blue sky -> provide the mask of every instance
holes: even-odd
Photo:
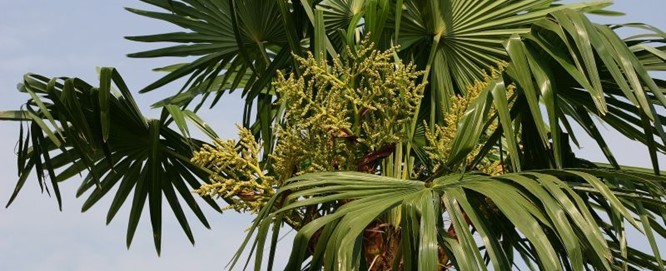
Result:
[[[148,223],[142,222],[132,247],[129,251],[124,246],[127,210],[123,209],[109,227],[104,224],[108,199],[84,214],[79,213],[83,199],[75,199],[76,180],[63,184],[64,212],[58,212],[55,199],[42,195],[34,179],[29,181],[16,202],[8,209],[0,208],[0,270],[187,270],[222,269],[238,246],[252,217],[231,212],[220,215],[209,212],[212,231],[194,224],[196,245],[191,246],[173,218],[165,217],[162,257],[157,257],[154,251]],[[174,59],[128,59],[125,54],[155,47],[125,40],[122,36],[158,33],[172,29],[168,25],[125,12],[122,7],[146,7],[137,1],[45,0],[21,1],[0,0],[0,109],[16,109],[27,97],[18,93],[15,87],[25,72],[34,72],[49,76],[75,76],[95,83],[97,66],[110,66],[117,67],[132,89],[136,90],[159,78],[159,74],[151,72],[152,68],[173,63]],[[0,159],[5,162],[0,165],[0,202],[4,205],[14,187],[16,176],[14,148],[18,134],[17,124],[0,122]],[[663,0],[618,0],[614,9],[628,13],[625,17],[611,19],[617,22],[645,22],[666,30],[666,22],[663,18],[666,4]],[[239,122],[241,109],[238,105],[239,97],[232,96],[220,103],[215,109],[202,115],[223,138],[235,137],[234,123]],[[646,149],[639,144],[624,140],[614,133],[608,133],[608,139],[621,163],[649,167]],[[151,116],[160,112],[149,110],[149,104],[168,93],[174,93],[179,86],[172,85],[139,97],[140,107]],[[597,147],[587,142],[578,155],[594,160],[603,160]],[[289,251],[283,250],[279,254],[286,256]],[[666,163],[662,155],[662,165]]]

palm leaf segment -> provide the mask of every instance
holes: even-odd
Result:
[[[183,77],[188,77],[187,82],[178,93],[155,104],[156,107],[171,105],[186,107],[201,95],[202,98],[194,109],[195,113],[213,94],[212,108],[226,91],[231,92],[242,87],[245,104],[243,124],[265,140],[270,141],[271,135],[270,127],[276,112],[272,108],[273,94],[270,90],[270,84],[277,70],[289,67],[292,52],[300,55],[301,49],[298,27],[294,22],[299,21],[299,14],[289,14],[288,2],[255,0],[241,1],[203,1],[193,0],[181,1],[143,0],[147,3],[166,11],[161,12],[133,9],[127,9],[139,15],[168,22],[187,30],[187,32],[176,32],[153,35],[126,37],[131,40],[146,42],[169,42],[182,44],[163,48],[131,54],[130,57],[146,58],[170,56],[175,57],[197,57],[193,62],[176,64],[158,69],[169,73],[162,78],[144,88],[140,92],[151,91]],[[266,144],[265,154],[269,153],[270,144]],[[256,121],[251,120],[252,114],[256,115]]]
[[[163,57],[176,57],[195,56],[195,60],[189,63],[178,64],[160,69],[169,72],[166,76],[144,88],[140,92],[151,91],[189,74],[188,82],[179,93],[156,104],[157,106],[169,104],[186,105],[199,95],[204,95],[204,101],[213,93],[217,93],[216,102],[226,90],[232,91],[238,88],[244,88],[244,96],[247,95],[248,107],[252,102],[270,82],[277,67],[269,67],[272,62],[281,67],[287,63],[289,50],[281,52],[281,48],[288,44],[285,29],[279,22],[283,21],[277,1],[173,1],[143,0],[148,3],[167,12],[148,11],[128,8],[132,13],[168,22],[188,30],[188,32],[176,32],[153,35],[126,37],[131,40],[145,42],[169,42],[183,44],[128,55],[140,58]]]
[[[593,24],[581,14],[568,10],[553,12],[545,19],[534,24],[530,33],[510,38],[505,44],[512,63],[507,74],[518,84],[525,94],[524,112],[530,111],[543,142],[549,138],[545,133],[547,125],[543,123],[538,103],[539,99],[545,105],[554,147],[556,164],[561,165],[560,122],[570,135],[574,134],[565,116],[569,117],[579,124],[597,142],[612,165],[620,168],[591,116],[597,117],[630,139],[640,141],[649,147],[655,173],[659,171],[657,153],[665,151],[666,135],[664,131],[664,118],[658,111],[666,105],[663,90],[666,85],[663,81],[652,78],[648,72],[662,70],[659,66],[650,65],[655,61],[663,63],[663,47],[652,47],[651,44],[664,44],[664,36],[657,31],[648,34],[643,38],[622,40],[609,26]]]
[[[109,193],[114,187],[118,189],[108,210],[107,223],[111,221],[125,202],[131,204],[127,234],[127,246],[131,243],[147,200],[156,248],[159,254],[161,243],[162,203],[165,198],[190,241],[195,242],[181,203],[185,202],[203,225],[210,227],[191,191],[201,186],[201,180],[207,180],[208,173],[190,163],[189,156],[193,149],[201,145],[199,141],[190,139],[167,127],[164,121],[145,118],[138,109],[127,87],[120,76],[114,69],[102,68],[100,72],[100,87],[94,87],[76,78],[48,78],[33,74],[26,75],[20,89],[31,96],[24,111],[14,112],[13,117],[6,111],[3,118],[30,122],[29,129],[25,134],[22,126],[18,155],[19,181],[8,205],[14,200],[32,171],[36,171],[40,186],[48,189],[47,179],[60,205],[59,183],[88,171],[77,192],[77,197],[90,192],[81,210],[86,211]],[[210,198],[205,199],[210,206],[219,211],[219,207]],[[179,111],[183,121],[187,112]],[[127,200],[133,190],[132,200]]]
[[[258,235],[253,247],[258,251],[263,250],[270,225],[278,225],[284,212],[310,205],[326,206],[337,201],[348,201],[333,213],[314,220],[301,229],[296,236],[287,270],[300,270],[304,261],[307,270],[362,270],[372,263],[366,262],[361,247],[366,227],[377,218],[381,219],[397,207],[400,211],[401,245],[402,263],[398,262],[406,270],[439,270],[442,259],[450,259],[458,270],[485,270],[488,260],[496,270],[510,270],[518,255],[530,264],[536,264],[539,270],[584,270],[584,266],[590,265],[605,269],[620,267],[625,264],[631,269],[659,270],[661,264],[645,254],[632,249],[628,254],[623,239],[625,229],[608,226],[601,218],[608,215],[614,220],[626,220],[636,227],[648,231],[656,218],[652,214],[663,215],[664,201],[640,192],[622,192],[614,188],[631,186],[638,191],[648,191],[663,195],[666,179],[637,172],[618,171],[602,169],[576,169],[560,171],[538,171],[507,174],[493,177],[471,173],[445,176],[428,183],[350,172],[315,173],[293,178],[268,205],[280,209],[271,213],[271,208],[264,208],[249,233]],[[644,212],[650,214],[640,217],[641,227],[632,214]],[[317,238],[314,251],[308,253],[313,238]],[[254,266],[260,266],[262,256],[258,255]],[[445,230],[450,227],[456,230],[454,236]],[[279,201],[291,202],[280,208]],[[601,206],[609,212],[600,211],[594,206]],[[444,247],[446,252],[438,251],[438,247]]]

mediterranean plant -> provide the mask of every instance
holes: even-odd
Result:
[[[552,0],[328,0],[302,1],[230,0],[143,0],[156,10],[127,9],[132,12],[179,26],[184,31],[127,38],[142,42],[170,42],[176,45],[133,54],[129,57],[192,57],[183,62],[159,69],[167,74],[138,92],[154,91],[181,78],[188,79],[181,89],[153,105],[163,111],[160,120],[143,116],[119,73],[114,68],[100,68],[98,87],[74,78],[53,78],[27,73],[18,89],[30,96],[22,110],[0,112],[0,119],[22,121],[18,152],[19,181],[9,203],[13,201],[34,170],[39,184],[53,192],[60,205],[59,183],[86,172],[76,195],[87,195],[84,212],[117,187],[106,219],[109,223],[132,193],[126,245],[131,243],[146,202],[158,254],[161,247],[162,208],[165,200],[191,242],[195,242],[183,206],[183,202],[206,228],[208,223],[192,192],[197,192],[212,209],[248,212],[256,217],[246,239],[229,268],[239,267],[243,251],[251,251],[255,269],[273,268],[280,231],[287,225],[297,231],[286,270],[487,270],[511,270],[519,261],[536,270],[664,270],[658,239],[666,236],[666,178],[662,177],[658,156],[666,153],[665,81],[653,77],[650,72],[666,70],[666,34],[645,24],[603,25],[591,22],[585,14],[614,15],[607,1],[567,4]],[[222,139],[195,114],[207,104],[212,107],[230,91],[241,91],[246,104],[238,141]],[[650,170],[619,165],[598,127],[601,123],[646,146],[653,165]],[[602,149],[607,161],[590,162],[576,157],[572,151],[581,136],[590,136]],[[635,249],[627,239],[628,226],[640,230],[650,243],[650,253]],[[192,123],[210,137],[210,143],[191,137],[189,127]],[[615,32],[628,27],[644,32],[624,39]]]

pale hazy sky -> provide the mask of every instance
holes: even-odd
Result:
[[[132,247],[129,252],[125,247],[127,208],[122,209],[113,222],[107,227],[104,222],[110,199],[104,200],[83,215],[79,211],[84,199],[75,199],[76,179],[62,184],[64,212],[59,212],[54,198],[41,195],[36,181],[31,178],[13,205],[9,209],[0,208],[0,270],[22,271],[27,270],[202,270],[206,269],[221,270],[240,243],[252,217],[231,212],[220,215],[208,211],[212,230],[207,230],[190,217],[197,243],[192,248],[174,218],[165,214],[162,255],[159,259],[155,253],[146,216],[140,225]],[[16,91],[16,86],[25,72],[32,72],[50,76],[77,76],[95,85],[97,66],[116,66],[134,91],[160,77],[150,69],[170,63],[174,60],[126,59],[125,54],[155,47],[122,39],[126,35],[154,34],[171,29],[169,25],[124,12],[123,7],[146,7],[138,1],[48,0],[16,1],[0,0],[0,110],[17,108],[28,98]],[[19,127],[13,123],[0,123],[0,204],[4,206],[17,181],[14,150]],[[629,15],[614,20],[618,22],[645,22],[666,30],[666,2],[662,0],[618,0],[614,9],[625,12]],[[202,115],[223,138],[235,137],[234,123],[239,122],[241,109],[238,105],[238,96],[223,100],[214,110]],[[620,140],[616,134],[608,133],[608,140],[622,164],[649,166],[649,159],[642,145]],[[159,112],[149,110],[149,104],[175,91],[178,86],[173,85],[138,97],[141,109],[155,117]],[[594,160],[602,159],[597,147],[588,142],[579,155]],[[288,252],[285,248],[280,254],[285,258]],[[662,155],[660,163],[666,165]]]

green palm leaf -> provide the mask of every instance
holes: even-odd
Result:
[[[406,9],[403,14],[399,43],[404,53],[424,60],[429,59],[427,65],[433,67],[431,75],[433,94],[432,98],[437,108],[430,109],[437,113],[439,109],[447,109],[450,104],[446,97],[463,91],[475,81],[483,78],[484,73],[495,67],[500,63],[507,60],[507,54],[502,45],[511,35],[528,33],[532,24],[554,11],[567,8],[597,10],[609,4],[605,2],[567,5],[551,5],[555,1],[545,0],[513,1],[478,1],[451,0],[447,1],[409,1],[405,3]],[[423,44],[436,43],[432,50],[424,50]]]
[[[173,24],[183,28],[186,32],[176,32],[152,35],[126,37],[131,40],[143,42],[170,42],[178,45],[131,54],[128,56],[141,58],[170,56],[181,57],[192,56],[197,57],[194,61],[173,66],[165,71],[169,73],[140,91],[146,93],[183,77],[189,76],[188,81],[178,94],[156,105],[158,106],[170,103],[178,105],[187,105],[200,94],[207,97],[212,93],[217,93],[217,99],[227,90],[232,91],[237,88],[245,88],[247,92],[254,86],[249,102],[268,86],[266,81],[256,80],[262,76],[269,76],[284,63],[267,70],[275,56],[288,42],[288,34],[283,25],[274,23],[282,21],[282,15],[276,1],[196,1],[192,0],[182,1],[146,0],[144,1],[167,12],[160,12],[127,8],[133,13]]]
[[[534,24],[530,33],[511,38],[505,45],[511,60],[507,73],[518,85],[525,97],[531,116],[544,145],[548,140],[546,124],[542,122],[540,103],[544,104],[548,114],[549,124],[555,152],[555,164],[562,164],[562,141],[556,136],[560,134],[560,123],[568,123],[567,116],[578,123],[600,146],[610,163],[615,167],[619,167],[611,151],[591,116],[597,117],[630,139],[640,141],[648,146],[655,171],[659,171],[657,152],[663,153],[666,136],[664,132],[664,118],[657,109],[665,106],[662,82],[651,77],[648,72],[650,68],[640,63],[640,57],[645,57],[649,54],[658,58],[659,50],[650,46],[648,41],[635,38],[631,40],[642,45],[645,51],[638,55],[631,51],[630,44],[622,40],[607,26],[593,24],[586,18],[573,10],[563,10],[552,13],[549,17]],[[664,42],[663,37],[651,41]]]
[[[347,202],[333,213],[319,218],[304,226],[297,234],[287,270],[299,270],[308,256],[325,261],[311,261],[309,269],[353,270],[364,266],[360,239],[363,231],[371,221],[383,218],[390,209],[397,207],[402,209],[402,241],[407,246],[402,252],[405,270],[438,270],[439,257],[436,252],[436,247],[443,247],[457,269],[485,269],[484,256],[488,258],[497,270],[511,269],[513,248],[543,270],[584,270],[587,265],[608,269],[621,266],[625,261],[633,268],[644,268],[655,270],[661,263],[658,257],[643,255],[641,259],[627,259],[615,253],[618,241],[605,239],[605,234],[620,234],[613,231],[603,233],[597,221],[602,213],[621,213],[623,218],[632,221],[633,205],[650,202],[656,204],[650,211],[663,216],[664,202],[651,202],[651,195],[637,192],[630,195],[620,192],[620,187],[612,186],[610,190],[600,183],[617,181],[637,183],[636,191],[648,191],[648,186],[663,190],[666,179],[642,174],[637,172],[602,169],[575,169],[563,171],[554,170],[516,173],[491,177],[472,173],[451,175],[435,179],[431,184],[418,181],[410,181],[352,172],[335,172],[308,174],[291,179],[276,198],[284,198],[286,204],[280,207],[274,199],[259,215],[250,231],[249,239],[263,222],[278,219],[282,213],[305,206],[325,204],[342,201]],[[601,210],[584,199],[591,196],[612,203]],[[310,253],[307,245],[315,240],[317,249]],[[253,250],[263,250],[265,245],[254,242]],[[455,229],[455,237],[446,232],[448,225]],[[442,215],[445,219],[441,220],[434,218]],[[584,193],[578,187],[586,187]],[[412,251],[408,247],[419,248]]]
[[[94,205],[114,187],[118,188],[108,211],[107,224],[111,221],[133,191],[127,235],[127,247],[131,243],[147,200],[156,248],[160,253],[161,241],[162,199],[166,198],[176,218],[190,241],[194,243],[192,232],[181,205],[184,201],[205,227],[210,226],[190,191],[198,188],[208,173],[189,162],[192,146],[199,147],[200,141],[184,137],[166,126],[163,121],[147,119],[142,115],[121,77],[114,69],[102,68],[100,72],[100,87],[94,87],[76,78],[48,78],[32,74],[26,75],[20,89],[31,94],[23,114],[19,119],[30,123],[28,135],[22,136],[19,153],[19,165],[20,179],[8,204],[13,202],[32,170],[36,172],[39,185],[47,188],[45,171],[51,180],[50,184],[60,205],[59,183],[88,171],[77,192],[77,196],[89,193],[81,211],[86,211]],[[214,209],[220,211],[219,207],[210,199],[203,199]],[[10,116],[2,119],[17,119]]]

